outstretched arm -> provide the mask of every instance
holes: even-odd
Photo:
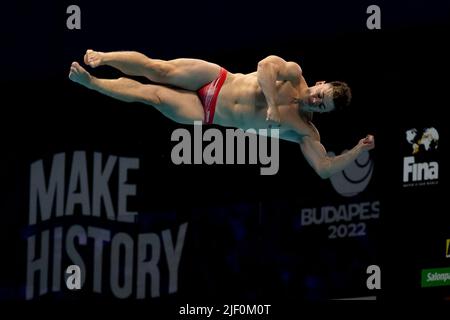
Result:
[[[268,104],[267,120],[272,120],[278,122],[280,121],[280,116],[278,111],[278,107],[276,103],[276,81],[289,81],[293,83],[293,85],[298,85],[302,75],[302,71],[299,65],[293,62],[287,62],[282,58],[272,55],[262,60],[258,63],[257,74],[258,82],[264,94]]]
[[[318,138],[309,136],[303,137],[300,143],[301,149],[307,161],[319,175],[321,178],[325,179],[342,170],[356,159],[362,152],[370,150],[375,147],[374,138],[371,134],[365,138],[360,140],[357,145],[345,153],[334,157],[328,156],[324,147]]]

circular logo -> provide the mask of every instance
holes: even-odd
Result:
[[[335,190],[341,195],[347,197],[351,197],[363,191],[367,186],[371,178],[373,170],[373,163],[367,150],[359,155],[357,159],[349,165],[342,171],[337,173],[330,177],[331,183]],[[335,156],[334,152],[328,152],[328,155]],[[344,149],[343,153],[347,151]]]

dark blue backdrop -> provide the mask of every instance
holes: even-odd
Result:
[[[119,3],[78,1],[82,15],[82,30],[68,30],[65,26],[67,2],[57,3],[8,4],[2,22],[2,70],[0,78],[5,101],[2,105],[3,118],[10,126],[2,128],[2,186],[0,246],[5,260],[1,265],[0,300],[23,300],[26,277],[26,237],[32,230],[27,226],[30,167],[32,162],[41,159],[50,163],[54,153],[80,150],[141,158],[136,207],[141,213],[142,231],[155,232],[189,221],[179,276],[178,292],[172,295],[162,292],[162,298],[147,302],[156,305],[167,302],[204,301],[220,303],[323,301],[334,298],[375,295],[381,300],[442,299],[449,296],[445,288],[420,288],[420,269],[450,266],[442,249],[450,235],[448,203],[442,193],[448,186],[447,156],[442,153],[448,146],[448,131],[443,116],[448,103],[449,50],[445,46],[449,33],[450,4],[445,2],[415,1],[377,2],[381,9],[381,30],[368,30],[366,9],[372,2],[317,2],[279,1],[267,4],[236,1],[171,3],[130,1]],[[376,136],[376,148],[370,153],[375,167],[372,179],[365,192],[351,199],[340,197],[327,181],[320,180],[304,160],[297,145],[286,142],[280,144],[280,172],[275,176],[259,176],[259,169],[253,166],[222,166],[176,167],[170,163],[170,133],[179,126],[162,117],[157,111],[139,104],[127,105],[76,86],[66,78],[72,60],[80,61],[87,47],[102,51],[135,50],[156,58],[194,57],[213,61],[233,72],[253,72],[259,60],[272,53],[299,62],[309,85],[318,80],[345,80],[351,85],[354,95],[353,104],[344,112],[314,117],[326,149],[338,152],[351,147],[369,132]],[[328,240],[326,226],[301,228],[301,208],[380,201],[380,219],[369,223],[366,237]],[[434,127],[440,132],[439,152],[431,156],[440,163],[439,183],[433,186],[406,188],[402,186],[403,157],[410,151],[404,136],[407,129]],[[65,291],[60,295],[53,293],[36,298],[40,301],[59,299],[118,301],[107,291],[100,295],[85,291],[77,294]],[[372,263],[382,267],[382,290],[374,294],[365,287],[365,268]],[[44,227],[92,223],[89,219],[54,221]],[[105,69],[93,72],[104,77],[116,77],[118,72]]]

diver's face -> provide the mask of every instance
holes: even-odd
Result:
[[[320,113],[332,111],[335,108],[333,100],[333,90],[331,85],[323,82],[319,82],[314,86],[309,88],[309,92],[307,96],[302,100],[302,110],[309,112],[320,112]]]

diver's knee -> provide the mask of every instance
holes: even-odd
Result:
[[[142,96],[141,94],[144,103],[157,107],[161,106],[162,104],[162,100],[161,89],[157,87],[149,85],[146,85],[142,90]]]

